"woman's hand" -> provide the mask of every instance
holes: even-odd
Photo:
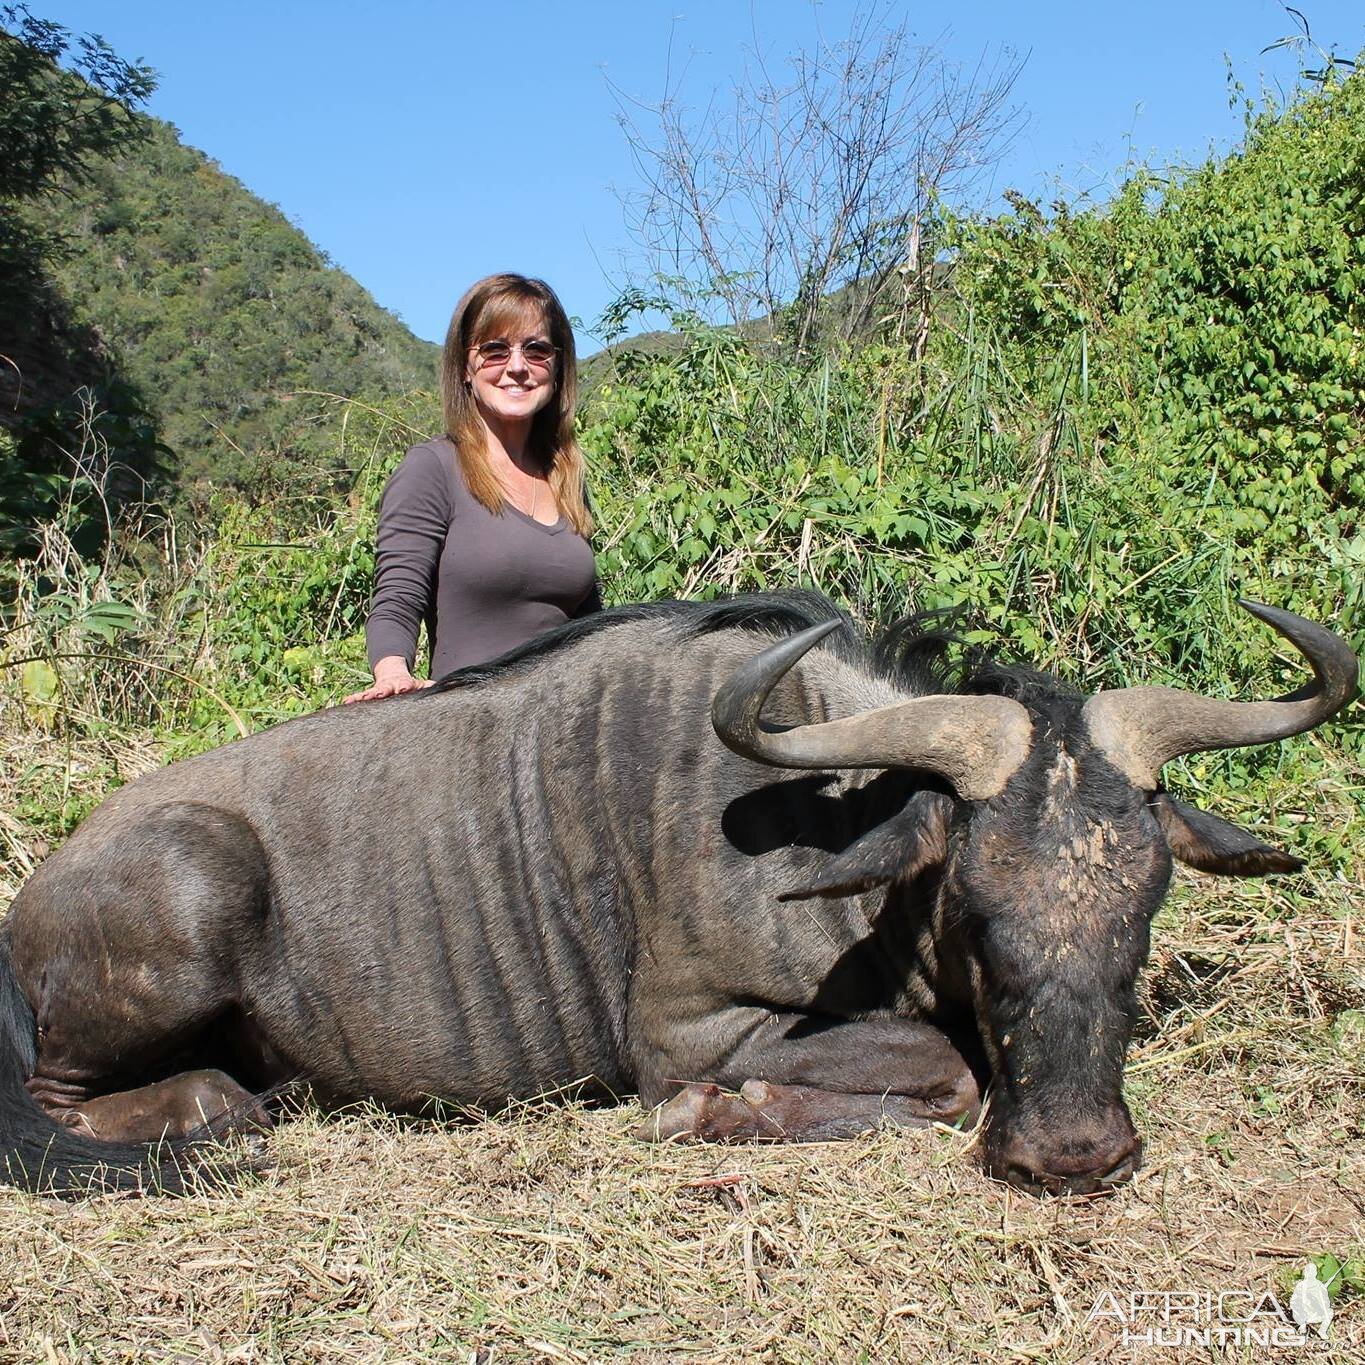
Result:
[[[419,680],[411,675],[405,659],[396,655],[379,660],[374,666],[374,683],[371,687],[349,695],[343,699],[343,704],[374,700],[403,694],[433,686],[435,679]]]

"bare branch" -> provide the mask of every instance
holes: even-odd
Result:
[[[668,281],[687,308],[740,325],[761,320],[769,335],[806,351],[835,338],[863,335],[887,309],[921,297],[934,260],[925,236],[935,199],[969,195],[1007,144],[1019,120],[1009,101],[1020,64],[1008,53],[965,70],[948,64],[936,49],[914,43],[904,22],[891,22],[892,7],[884,5],[857,14],[846,38],[791,56],[779,80],[757,53],[727,103],[712,99],[699,113],[682,101],[680,77],[653,106],[617,94],[621,120],[643,188],[625,200],[629,225],[651,273]]]

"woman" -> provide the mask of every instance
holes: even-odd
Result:
[[[382,499],[377,538],[375,590],[365,632],[374,685],[344,699],[353,702],[393,696],[431,685],[412,674],[419,626],[425,620],[431,645],[431,678],[495,657],[546,629],[601,608],[594,563],[587,540],[593,525],[584,499],[583,458],[574,436],[576,369],[572,328],[554,292],[542,281],[500,273],[477,282],[462,298],[453,315],[443,351],[442,388],[447,435],[411,448],[389,482]]]

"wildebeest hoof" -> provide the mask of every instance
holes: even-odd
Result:
[[[781,1127],[757,1107],[767,1098],[767,1088],[764,1082],[748,1081],[739,1094],[723,1090],[719,1085],[708,1083],[690,1083],[670,1100],[656,1108],[646,1120],[634,1130],[633,1136],[646,1141],[662,1142],[675,1141],[732,1142],[759,1139],[777,1140],[786,1136]]]
[[[634,1134],[647,1141],[828,1141],[848,1138],[889,1124],[898,1127],[923,1127],[936,1122],[954,1122],[975,1111],[978,1101],[975,1083],[968,1079],[941,1097],[923,1098],[892,1094],[856,1094],[833,1092],[806,1086],[781,1084],[749,1078],[736,1095],[714,1084],[691,1084],[658,1108]]]
[[[970,1071],[964,1069],[948,1092],[916,1101],[924,1107],[924,1116],[933,1121],[951,1125],[959,1123],[973,1124],[981,1111],[981,1094],[977,1081]]]

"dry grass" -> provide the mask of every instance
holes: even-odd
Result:
[[[284,1123],[270,1141],[271,1170],[234,1192],[174,1200],[43,1201],[0,1189],[0,1360],[597,1360],[618,1356],[709,1361],[1118,1360],[1150,1358],[1086,1316],[1100,1291],[1276,1289],[1280,1274],[1310,1254],[1365,1249],[1365,1041],[1340,1016],[1365,1001],[1361,886],[1346,879],[1309,875],[1307,882],[1234,883],[1184,878],[1161,921],[1128,1088],[1148,1159],[1133,1185],[1108,1199],[1039,1200],[985,1179],[972,1160],[973,1135],[943,1131],[875,1134],[851,1143],[785,1148],[653,1148],[629,1139],[635,1111],[531,1106],[472,1126],[404,1125],[375,1112],[326,1118],[308,1113]],[[0,904],[54,837],[24,811],[52,808],[63,792],[80,807],[117,772],[126,778],[157,759],[151,744],[63,745],[10,733],[0,801]],[[1365,1360],[1365,1300],[1342,1298],[1330,1343],[1268,1355]],[[1216,1350],[1161,1351],[1160,1359],[1210,1359]]]

